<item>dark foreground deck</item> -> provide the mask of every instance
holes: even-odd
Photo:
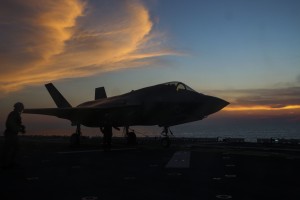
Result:
[[[279,199],[285,200],[294,199],[300,199],[300,148],[296,145],[270,145],[239,143],[202,142],[182,139],[174,141],[170,148],[162,148],[158,139],[145,139],[139,140],[139,145],[130,148],[120,139],[115,139],[112,151],[103,151],[97,139],[84,139],[80,148],[76,149],[68,148],[68,138],[57,138],[23,137],[21,141],[21,149],[19,161],[22,166],[9,170],[0,170],[0,200],[18,199],[39,200],[82,200],[141,199],[145,200],[150,199],[160,200],[173,199],[236,199],[240,200]],[[1,148],[3,141],[0,140]]]

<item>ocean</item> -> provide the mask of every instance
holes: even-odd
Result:
[[[174,137],[199,138],[215,138],[217,137],[221,139],[226,138],[243,138],[249,142],[256,142],[257,138],[273,138],[296,139],[300,139],[300,126],[280,126],[274,125],[270,126],[264,125],[266,126],[219,126],[203,125],[196,122],[189,124],[175,126],[170,128],[172,132]],[[58,136],[69,136],[75,132],[75,127],[68,127],[55,129],[46,129],[28,130],[26,134],[27,135]],[[137,126],[130,128],[136,133],[137,137],[159,137],[162,131],[162,127],[154,126]],[[102,136],[102,134],[98,128],[94,128],[82,127],[82,135],[92,137]],[[115,137],[121,137],[125,135],[122,127],[120,131],[114,129],[113,133]]]
[[[175,137],[202,138],[235,138],[243,138],[247,141],[251,141],[255,142],[257,138],[273,138],[296,139],[300,139],[300,121],[294,120],[287,118],[255,118],[249,119],[249,117],[241,118],[243,117],[236,118],[230,117],[224,118],[218,117],[211,117],[203,120],[170,127]],[[36,117],[28,115],[24,115],[23,120],[27,131],[26,135],[57,136],[69,136],[74,133],[76,128],[75,126],[71,126],[69,121],[53,117],[43,116]],[[135,126],[129,128],[135,130],[137,137],[159,137],[163,127],[153,126]],[[102,136],[99,128],[90,128],[82,126],[82,135],[91,137]],[[114,136],[121,137],[125,135],[121,127],[121,131],[113,130]],[[0,134],[3,134],[4,130],[4,126],[0,126]]]

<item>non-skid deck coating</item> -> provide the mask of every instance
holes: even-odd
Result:
[[[119,146],[109,151],[104,151],[100,149],[91,150],[87,149],[58,151],[54,149],[47,151],[36,151],[23,152],[20,161],[22,166],[12,170],[0,170],[0,200],[16,199],[45,200],[54,200],[113,199],[153,199],[157,200],[176,199],[268,199],[300,199],[300,166],[299,153],[285,154],[255,150],[219,149],[193,146],[188,147],[176,146],[166,149],[156,146],[139,145],[135,148],[129,148],[125,146]],[[176,167],[172,162],[183,162],[182,167]]]
[[[190,166],[190,151],[176,151],[173,156],[168,163],[167,162],[166,168],[189,168]]]

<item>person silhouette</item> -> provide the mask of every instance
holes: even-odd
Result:
[[[9,114],[6,121],[6,129],[4,133],[5,138],[4,145],[4,151],[3,155],[4,159],[3,166],[1,166],[5,169],[12,168],[16,165],[16,156],[18,152],[19,146],[18,132],[23,132],[21,133],[25,134],[25,127],[22,123],[21,116],[22,111],[24,110],[24,106],[22,102],[18,102],[14,104],[14,110],[11,112]]]

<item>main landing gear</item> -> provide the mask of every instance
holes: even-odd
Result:
[[[80,145],[81,128],[80,124],[77,124],[76,127],[76,132],[71,135],[70,140],[70,146],[74,148],[79,147]]]
[[[127,137],[127,144],[133,146],[137,144],[136,137],[136,135],[134,131],[133,130],[131,131],[130,132],[129,127],[124,127],[125,133]]]
[[[173,134],[169,127],[164,127],[163,132],[162,130],[161,135],[164,137],[161,139],[161,143],[163,147],[167,148],[169,147],[171,142],[169,136],[169,131],[170,133],[173,137]]]

